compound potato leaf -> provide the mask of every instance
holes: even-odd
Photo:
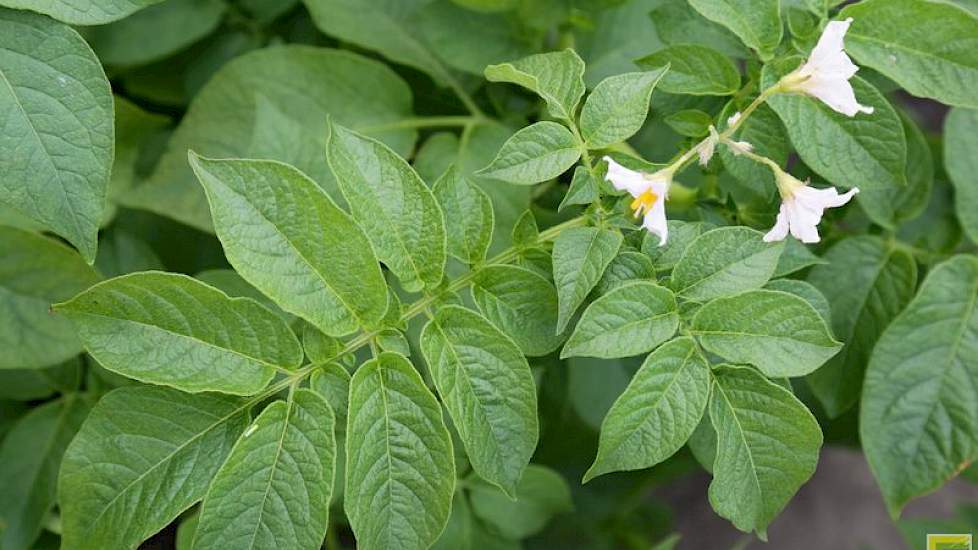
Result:
[[[205,191],[211,205],[212,219],[228,260],[241,276],[276,302],[284,310],[302,317],[327,334],[338,336],[352,332],[358,327],[372,327],[378,324],[388,309],[387,286],[368,240],[358,225],[315,183],[295,168],[275,161],[232,160],[210,160],[191,154],[190,162]]]
[[[364,550],[378,550],[397,547],[406,550],[425,550],[436,541],[448,521],[455,482],[455,470],[451,438],[444,422],[440,405],[411,364],[401,355],[385,352],[358,368],[351,381],[346,447],[346,483],[344,495],[344,507],[360,548]]]
[[[690,5],[705,17],[726,27],[739,37],[747,46],[756,51],[763,60],[770,59],[781,41],[783,30],[780,12],[780,0],[689,0]]]
[[[760,232],[746,227],[724,227],[705,232],[691,242],[673,269],[671,285],[679,295],[691,300],[703,301],[763,286],[773,275],[784,246],[783,242],[765,243]]]
[[[661,69],[668,68],[659,85],[660,90],[674,94],[697,95],[730,95],[736,92],[740,83],[740,75],[736,67],[728,57],[712,49],[700,45],[684,44],[665,48],[637,60],[635,64],[647,69]]]
[[[569,122],[574,121],[578,104],[585,90],[583,78],[585,63],[573,49],[532,55],[516,61],[489,66],[485,68],[485,77],[491,82],[508,82],[517,84],[534,92],[546,101],[549,113],[554,117]]]
[[[445,173],[435,182],[432,191],[444,212],[448,254],[470,265],[474,265],[484,261],[492,240],[494,224],[494,214],[491,199],[487,194],[464,177],[455,166],[451,165]]]
[[[230,298],[220,291],[187,276],[160,272],[145,272],[118,277],[96,285],[68,301],[55,306],[55,310],[71,320],[87,350],[102,366],[114,372],[149,383],[168,385],[188,392],[217,391],[240,395],[254,394],[266,386],[277,370],[296,369],[304,356],[298,340],[282,319],[263,306],[248,298]]]
[[[545,278],[536,272],[526,268],[508,265],[492,265],[476,272],[471,289],[472,296],[479,309],[489,320],[517,343],[523,353],[528,356],[542,356],[554,351],[565,338],[557,332],[557,292],[553,285]]]
[[[580,116],[580,131],[587,147],[593,149],[601,148],[626,140],[640,130],[646,119],[653,89],[668,71],[668,66],[659,69],[645,72],[632,72],[609,77],[598,84],[587,98]]]
[[[441,308],[421,333],[420,344],[436,387],[455,425],[474,470],[480,477],[497,485],[512,498],[516,498],[517,485],[536,447],[538,436],[536,387],[528,364],[515,343],[483,317],[473,311],[456,306]]]
[[[554,242],[553,263],[554,280],[558,297],[558,317],[556,334],[564,331],[577,309],[600,280],[607,266],[616,256],[623,240],[622,235],[616,231],[589,227],[577,227],[564,230]]]
[[[503,144],[497,155],[488,166],[477,172],[479,176],[495,179],[518,185],[531,185],[555,178],[575,164],[581,153],[581,148],[575,136],[565,127],[557,123],[549,121],[537,122],[518,131]]]
[[[88,263],[93,263],[96,253],[98,228],[103,216],[114,151],[113,101],[109,83],[95,55],[78,33],[66,25],[37,14],[0,8],[0,147],[4,152],[0,166],[0,201],[66,239],[77,248]],[[14,7],[44,8],[29,2],[13,1]]]

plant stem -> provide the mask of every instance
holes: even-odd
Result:
[[[464,127],[482,122],[484,118],[477,116],[436,116],[432,117],[422,117],[408,118],[389,123],[355,128],[359,132],[372,132],[402,129],[439,127]]]

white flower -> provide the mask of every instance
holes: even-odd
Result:
[[[827,25],[805,64],[781,79],[782,91],[802,93],[817,98],[834,110],[851,117],[859,111],[870,115],[874,108],[858,104],[849,79],[858,71],[858,67],[854,64],[844,51],[843,39],[853,19],[849,18],[844,21],[832,21]]]
[[[736,111],[735,114],[731,116],[727,119],[727,123],[728,127],[734,126],[740,120],[741,116],[741,111]]]
[[[630,206],[635,212],[636,217],[644,214],[642,226],[649,231],[659,237],[659,247],[666,244],[668,232],[666,220],[664,204],[672,178],[672,172],[666,169],[650,174],[629,169],[619,164],[609,157],[605,156],[608,167],[606,178],[617,190],[627,191],[634,199]]]
[[[705,167],[714,154],[716,145],[719,141],[720,137],[713,125],[709,125],[709,136],[704,139],[697,147],[700,165]]]
[[[858,188],[854,188],[843,194],[839,194],[836,188],[816,189],[782,171],[776,173],[778,187],[782,197],[782,201],[775,225],[762,239],[767,242],[784,240],[789,232],[802,243],[817,243],[820,239],[817,228],[825,209],[844,205],[858,192]]]
[[[743,141],[736,141],[728,139],[723,141],[730,149],[733,154],[737,156],[748,154],[753,152],[753,146],[749,142]]]

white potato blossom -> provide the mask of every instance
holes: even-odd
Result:
[[[836,111],[851,117],[860,112],[871,114],[874,108],[859,104],[849,80],[859,69],[845,53],[843,39],[853,19],[849,18],[844,21],[833,21],[828,23],[806,62],[796,70],[781,79],[781,91],[799,93],[815,97]]]
[[[700,165],[705,167],[714,154],[716,145],[720,139],[719,135],[713,125],[709,125],[709,136],[700,143],[697,151]]]
[[[664,203],[672,180],[672,172],[666,169],[651,174],[629,169],[619,164],[606,155],[603,160],[607,162],[608,168],[606,178],[612,184],[615,189],[628,192],[634,199],[630,206],[636,217],[644,216],[642,226],[649,231],[659,237],[659,246],[666,245],[668,234]]]
[[[821,220],[825,209],[845,205],[858,191],[858,187],[841,194],[833,187],[822,189],[812,187],[783,171],[778,171],[776,175],[778,187],[782,197],[782,202],[774,227],[762,238],[766,242],[779,241],[785,239],[789,232],[802,243],[816,243],[821,240],[817,228]]]

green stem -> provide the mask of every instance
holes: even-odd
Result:
[[[389,123],[355,128],[359,132],[375,132],[402,129],[427,128],[434,127],[464,127],[482,122],[484,118],[477,116],[437,116],[433,117],[417,117],[404,119]]]
[[[470,94],[464,90],[459,82],[446,72],[445,77],[448,85],[470,113],[474,117],[482,119],[486,119],[486,116],[478,106]]]

